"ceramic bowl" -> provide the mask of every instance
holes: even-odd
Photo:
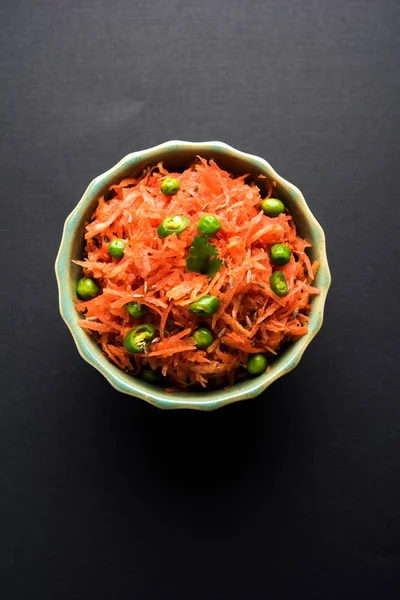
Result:
[[[303,196],[299,189],[284,179],[262,158],[239,151],[221,142],[208,142],[196,143],[177,141],[170,141],[149,149],[132,153],[126,156],[110,169],[97,177],[91,182],[77,205],[66,220],[55,266],[59,292],[60,312],[74,339],[79,352],[84,359],[98,370],[119,391],[144,400],[162,409],[185,408],[204,410],[212,410],[240,400],[251,399],[264,391],[277,379],[296,367],[306,349],[321,327],[325,302],[330,282],[330,274],[326,254],[324,231],[309,209]],[[262,173],[276,182],[277,196],[283,200],[293,217],[300,235],[311,241],[310,258],[319,260],[320,265],[315,284],[321,291],[320,295],[313,297],[308,334],[294,343],[272,363],[269,372],[255,378],[236,384],[232,388],[213,391],[168,393],[141,380],[125,373],[109,361],[91,336],[78,326],[79,315],[75,309],[73,298],[76,294],[76,285],[82,270],[72,263],[72,259],[81,259],[83,251],[84,226],[94,210],[98,198],[111,185],[126,177],[143,163],[154,164],[162,160],[167,168],[174,170],[187,168],[197,155],[215,159],[221,167],[234,174],[250,173],[256,176]]]

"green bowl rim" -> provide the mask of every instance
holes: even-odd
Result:
[[[55,270],[59,293],[59,304],[60,314],[70,330],[80,355],[103,375],[115,389],[126,394],[137,397],[160,408],[188,408],[200,410],[212,410],[241,400],[253,398],[261,393],[278,378],[289,372],[297,366],[306,349],[322,326],[326,299],[331,280],[327,257],[324,231],[310,210],[302,193],[298,188],[278,174],[266,160],[258,156],[240,151],[220,141],[200,142],[190,142],[171,140],[147,149],[128,154],[112,167],[91,181],[79,202],[66,219],[63,230],[60,246],[55,263]],[[78,318],[70,292],[63,275],[69,268],[68,247],[80,220],[82,210],[93,201],[92,195],[96,187],[102,186],[111,178],[116,178],[119,170],[126,167],[129,163],[138,159],[149,160],[154,152],[184,150],[195,150],[197,154],[201,154],[201,149],[222,151],[242,160],[250,162],[296,196],[296,204],[313,230],[314,246],[318,244],[318,257],[320,268],[318,273],[320,294],[314,298],[310,318],[309,333],[298,340],[276,360],[270,372],[229,389],[201,393],[183,392],[169,393],[132,377],[126,374],[110,362],[101,352],[94,352],[88,343],[89,336],[77,323]]]

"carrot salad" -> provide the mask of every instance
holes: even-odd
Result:
[[[259,186],[246,175],[236,177],[223,170],[213,160],[198,159],[182,173],[167,171],[160,162],[156,167],[146,167],[110,188],[98,201],[98,205],[85,229],[85,258],[74,262],[83,268],[83,278],[78,282],[76,308],[82,316],[78,324],[95,338],[105,355],[121,369],[149,381],[159,381],[167,389],[186,389],[199,384],[231,385],[247,371],[254,376],[268,369],[268,361],[288,342],[294,341],[307,333],[311,295],[320,293],[312,284],[318,269],[318,262],[311,263],[305,250],[312,245],[297,235],[295,222],[280,200],[272,201],[275,183],[260,175]],[[260,188],[269,190],[261,196]]]

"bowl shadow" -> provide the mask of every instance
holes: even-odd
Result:
[[[268,398],[268,392],[246,403],[239,403],[211,413],[201,413],[187,410],[161,411],[138,400],[121,397],[115,394],[110,399],[105,422],[106,431],[103,439],[111,440],[112,453],[107,443],[101,446],[99,459],[105,461],[110,476],[115,467],[127,498],[141,494],[140,502],[160,517],[199,531],[216,527],[217,519],[219,531],[229,532],[232,527],[232,520],[238,517],[231,514],[240,497],[245,505],[249,505],[248,488],[259,489],[262,497],[266,480],[272,485],[285,460],[285,453],[281,451],[285,437],[285,415],[290,405]],[[245,519],[248,512],[244,510],[240,517]],[[258,503],[255,496],[250,502]],[[210,518],[210,505],[214,516]]]

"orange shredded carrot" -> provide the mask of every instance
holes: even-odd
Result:
[[[85,230],[85,257],[74,262],[82,268],[85,276],[94,278],[103,292],[90,301],[77,300],[76,309],[82,314],[78,324],[97,340],[106,356],[120,368],[138,376],[143,365],[148,364],[153,369],[160,368],[173,385],[164,388],[169,390],[184,389],[193,385],[207,386],[210,381],[222,386],[232,385],[239,368],[246,365],[249,354],[261,352],[271,355],[277,354],[283,344],[307,334],[311,296],[320,292],[313,284],[319,265],[318,261],[311,262],[305,250],[312,245],[297,234],[294,221],[287,211],[274,219],[264,215],[259,206],[263,198],[260,187],[267,189],[267,198],[276,193],[276,183],[263,176],[259,176],[260,188],[254,181],[246,183],[248,175],[232,176],[213,161],[199,157],[190,167],[181,173],[170,172],[161,164],[143,167],[117,184],[111,185],[105,196],[100,197],[96,208]],[[185,262],[197,230],[197,223],[203,214],[215,214],[221,222],[221,229],[211,240],[223,262],[219,270],[212,277],[188,270]],[[187,311],[189,304],[207,294],[218,296],[220,300],[219,310],[206,321],[214,336],[214,342],[205,350],[196,349],[192,334],[202,321]],[[134,326],[148,322],[157,328],[157,338],[144,353],[129,355],[123,344],[125,336]],[[174,214],[187,216],[191,224],[179,234],[160,239],[156,230],[163,219]],[[276,243],[286,243],[291,251],[291,259],[284,267],[275,267],[270,260],[269,248]],[[278,268],[285,274],[289,292],[281,298],[270,289],[269,277]],[[174,196],[165,196],[159,187],[166,176],[179,178],[180,189]],[[108,243],[117,236],[125,241],[124,256],[120,261],[108,254]],[[125,305],[133,300],[146,306],[147,313],[139,319],[130,316]]]

